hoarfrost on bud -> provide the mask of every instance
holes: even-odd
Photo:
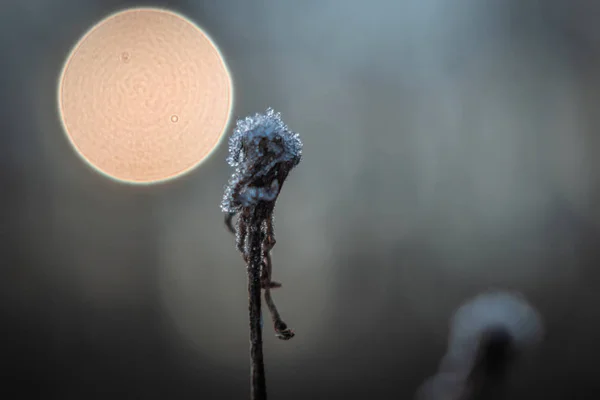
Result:
[[[254,161],[253,158],[265,156],[266,151],[271,151],[280,155],[280,161],[293,161],[296,166],[300,161],[302,150],[302,143],[297,133],[291,132],[281,119],[281,113],[275,112],[272,108],[268,108],[264,114],[257,113],[253,116],[251,116],[238,120],[232,135],[229,140],[229,155],[226,161],[233,167],[237,167],[241,164]],[[265,139],[268,141],[268,149],[263,149],[259,143]]]
[[[301,161],[302,155],[302,143],[298,134],[289,130],[282,120],[280,114],[269,107],[264,114],[257,114],[238,120],[235,128],[229,140],[229,153],[227,161],[235,170],[226,186],[221,208],[223,212],[232,213],[237,213],[244,207],[256,205],[259,201],[271,202],[276,200],[287,173]]]

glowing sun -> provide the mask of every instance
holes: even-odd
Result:
[[[80,156],[96,170],[116,180],[134,183],[153,183],[181,176],[195,168],[209,155],[219,142],[230,119],[232,100],[232,82],[226,65],[218,50],[206,33],[184,17],[166,10],[144,8],[121,11],[108,17],[91,28],[72,49],[62,70],[58,86],[58,103],[63,126],[69,140]]]

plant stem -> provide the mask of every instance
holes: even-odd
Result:
[[[250,338],[251,380],[251,400],[266,400],[267,396],[266,391],[266,386],[265,369],[264,365],[261,320],[261,275],[262,253],[261,249],[263,237],[260,221],[261,221],[260,211],[261,207],[257,206],[250,210],[247,238],[246,243],[249,249],[249,255],[247,261],[248,284],[249,306]],[[242,213],[246,215],[240,217],[245,218],[248,213]]]

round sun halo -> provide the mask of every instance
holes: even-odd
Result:
[[[149,184],[176,178],[192,170],[204,161],[219,143],[230,120],[233,95],[232,81],[225,62],[209,36],[183,16],[163,9],[140,8],[121,11],[111,15],[93,26],[74,46],[63,67],[58,84],[58,105],[64,130],[73,148],[91,167],[110,178],[127,183]]]

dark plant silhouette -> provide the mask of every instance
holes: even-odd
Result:
[[[259,114],[239,120],[229,142],[229,154],[227,161],[235,170],[226,188],[221,207],[226,214],[225,223],[231,232],[236,234],[237,249],[241,252],[247,268],[249,300],[251,357],[251,398],[255,400],[266,399],[266,387],[262,343],[261,289],[264,290],[265,301],[270,311],[277,337],[283,340],[288,340],[294,337],[294,333],[281,318],[271,295],[271,289],[281,287],[280,283],[272,281],[272,265],[270,253],[276,242],[274,233],[273,214],[276,200],[289,173],[302,159],[302,143],[297,133],[291,132],[281,119],[280,115],[269,108],[265,114]],[[236,226],[233,225],[233,217],[238,216]]]
[[[463,304],[455,313],[452,319],[447,353],[442,360],[437,374],[430,378],[422,385],[417,394],[419,400],[465,400],[479,396],[485,387],[501,388],[507,371],[519,356],[539,342],[543,333],[542,321],[536,310],[518,293],[495,291],[481,294]]]

